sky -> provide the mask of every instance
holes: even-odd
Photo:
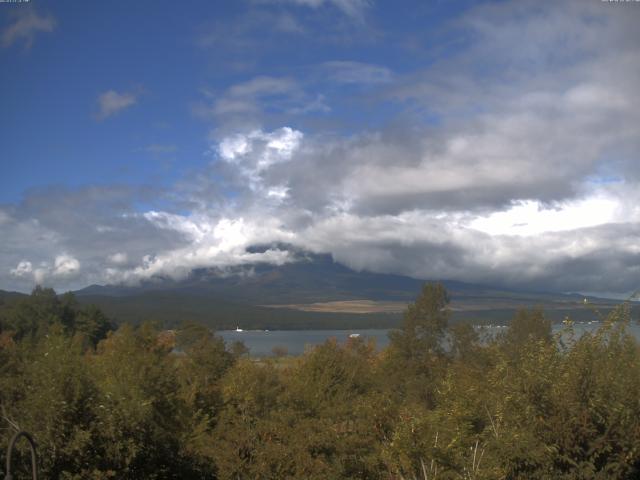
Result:
[[[136,283],[156,277],[185,278],[193,268],[212,268],[224,273],[245,271],[256,262],[281,264],[299,259],[282,245],[329,255],[352,269],[547,291],[609,292],[622,295],[640,289],[640,12],[640,2],[588,0],[484,1],[281,0],[92,2],[33,0],[0,5],[0,290],[30,291],[37,283],[64,291],[93,284]]]

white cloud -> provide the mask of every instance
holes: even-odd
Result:
[[[264,132],[260,130],[255,130],[246,134],[238,134],[225,138],[219,143],[217,150],[220,158],[226,162],[237,166],[242,174],[249,182],[250,187],[255,191],[261,190],[263,186],[263,174],[274,165],[290,161],[294,153],[299,149],[304,136],[302,132],[293,129],[289,127],[283,127],[272,132]],[[287,188],[286,185],[277,185],[267,188],[268,192],[281,192],[271,196],[282,197]]]
[[[393,77],[391,70],[383,66],[351,61],[331,61],[326,62],[322,65],[323,69],[329,73],[329,79],[336,82],[346,84],[371,85],[389,83]]]
[[[207,102],[202,102],[194,106],[194,113],[201,117],[215,119],[225,135],[233,131],[243,131],[260,128],[261,123],[267,118],[278,115],[303,115],[316,112],[325,113],[331,110],[325,103],[324,96],[320,94],[312,95],[306,92],[301,83],[291,78],[285,77],[257,76],[246,81],[237,83],[232,85],[220,94],[204,89],[202,93],[207,98]]]
[[[24,277],[30,275],[33,271],[33,267],[31,262],[25,260],[21,260],[18,264],[16,268],[10,270],[11,275],[18,277]]]
[[[625,109],[628,105],[628,101],[622,93],[614,90],[604,84],[592,83],[581,83],[571,88],[565,95],[566,101],[571,105],[579,109],[607,109],[618,110]]]
[[[70,276],[79,273],[80,267],[80,263],[77,259],[72,256],[65,253],[60,255],[56,256],[53,267],[50,273],[55,276]]]
[[[537,201],[525,201],[517,204],[505,211],[494,212],[487,216],[481,216],[472,221],[469,226],[477,230],[493,235],[513,235],[528,236],[540,234],[546,232],[560,232],[601,225],[618,221],[616,214],[621,205],[618,200],[601,195],[595,195],[583,199],[564,202],[552,207],[546,207]],[[627,218],[621,218],[622,222]]]
[[[237,158],[245,155],[251,151],[251,146],[249,142],[250,135],[262,135],[260,131],[256,131],[247,135],[238,134],[234,136],[225,138],[221,141],[218,147],[218,151],[220,155],[225,161],[234,162]]]
[[[117,252],[107,257],[108,262],[115,265],[126,265],[128,262],[128,256],[126,253],[122,252]]]
[[[284,200],[288,195],[289,188],[285,186],[275,186],[273,187],[268,189],[267,192],[267,196],[273,198],[280,200]]]
[[[43,285],[47,279],[48,274],[49,276],[49,271],[48,267],[47,268],[46,266],[35,269],[33,273],[33,278],[36,285]]]
[[[297,97],[301,95],[300,89],[296,82],[288,78],[280,78],[265,76],[259,76],[249,80],[233,85],[221,96],[205,91],[206,95],[214,99],[213,105],[211,109],[212,114],[219,117],[254,115],[259,114],[263,105],[279,105],[287,102],[290,97]]]
[[[273,22],[275,29],[281,32],[290,33],[300,34],[305,32],[304,28],[296,19],[296,18],[289,14],[285,13],[276,16]]]
[[[36,35],[41,32],[52,32],[55,28],[57,23],[53,16],[49,15],[39,15],[33,8],[28,9],[21,9],[14,22],[9,25],[1,34],[1,43],[4,48],[9,47],[19,40],[23,40],[26,48],[30,48],[35,40]]]
[[[198,242],[211,233],[211,226],[208,218],[195,215],[188,217],[181,215],[155,211],[150,211],[143,214],[143,217],[157,227],[162,229],[179,232],[181,234],[191,242]]]
[[[32,262],[25,260],[20,261],[16,268],[10,270],[10,274],[15,277],[31,280],[36,284],[42,284],[48,281],[55,281],[55,279],[74,277],[80,273],[80,263],[77,259],[70,255],[64,253],[56,256],[52,264],[46,261],[41,262],[37,268],[34,268]]]
[[[98,95],[98,104],[99,110],[96,117],[101,120],[106,118],[134,105],[137,101],[137,94],[124,92],[120,93],[114,90],[109,90]]]
[[[218,219],[201,217],[197,219],[176,216],[169,225],[161,214],[149,218],[163,228],[176,229],[191,235],[191,241],[186,246],[154,255],[146,255],[141,264],[133,269],[119,272],[114,280],[133,283],[158,274],[180,279],[196,268],[209,267],[224,268],[259,262],[265,262],[273,264],[283,264],[290,260],[288,252],[271,249],[257,253],[248,253],[247,248],[266,239],[276,238],[284,241],[291,240],[291,235],[279,229],[276,219],[266,219],[258,224],[245,221],[241,218],[236,219],[222,218]],[[194,236],[194,229],[199,231]]]
[[[316,9],[326,5],[332,5],[348,16],[359,21],[363,20],[364,15],[367,9],[371,6],[371,2],[368,0],[271,0],[275,2],[285,3],[285,2],[308,7]]]
[[[286,112],[293,115],[303,115],[316,112],[323,113],[327,113],[332,111],[331,107],[326,104],[325,95],[319,94],[313,99],[305,100],[301,106],[297,106],[288,108]]]
[[[229,88],[228,94],[233,97],[256,97],[273,95],[286,94],[296,87],[295,83],[291,79],[283,78],[277,78],[265,76],[258,76],[248,81],[234,85]]]

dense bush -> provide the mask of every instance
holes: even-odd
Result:
[[[79,306],[71,296],[58,297],[50,290],[36,289],[31,297],[4,307],[0,312],[0,441],[5,445],[17,428],[30,431],[37,440],[43,478],[80,479],[450,479],[637,478],[640,474],[640,349],[635,339],[627,331],[631,313],[624,306],[612,313],[595,333],[576,336],[569,320],[562,332],[554,337],[542,311],[520,311],[505,334],[483,341],[470,325],[448,326],[447,292],[438,284],[427,286],[406,313],[402,330],[392,333],[390,346],[382,351],[360,339],[351,339],[344,345],[331,340],[299,357],[248,358],[243,348],[231,348],[205,328],[189,324],[176,331],[163,331],[150,324],[115,329],[98,309]]]

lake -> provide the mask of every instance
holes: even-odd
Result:
[[[285,347],[289,355],[301,355],[307,348],[324,343],[328,338],[334,338],[341,343],[345,342],[351,334],[357,334],[361,338],[374,340],[378,348],[385,348],[389,342],[388,335],[389,329],[359,329],[357,330],[282,330],[272,331],[252,330],[239,332],[232,330],[220,331],[216,332],[228,343],[238,340],[243,342],[249,348],[251,356],[259,356],[272,355],[273,347]],[[577,335],[594,330],[601,326],[601,322],[591,322],[574,324],[574,329]],[[503,326],[488,326],[482,328],[487,334],[492,335],[507,329]],[[634,322],[629,326],[629,330],[640,342],[640,326]],[[554,324],[553,329],[554,333],[562,329],[562,324]]]
[[[388,345],[388,329],[362,329],[360,330],[282,330],[270,331],[254,330],[239,332],[232,330],[215,332],[228,343],[238,340],[242,341],[249,348],[251,356],[258,356],[271,355],[274,347],[283,347],[287,349],[289,355],[299,355],[305,352],[305,348],[324,343],[328,338],[334,338],[342,343],[348,339],[350,334],[359,334],[361,338],[371,338],[375,340],[378,348],[383,348]]]

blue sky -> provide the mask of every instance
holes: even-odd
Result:
[[[465,10],[465,3],[437,2],[430,4],[419,2],[398,7],[354,2],[354,14],[330,3],[316,7],[283,3],[195,1],[191,2],[145,1],[124,4],[34,1],[28,4],[3,5],[1,12],[6,25],[15,20],[15,16],[27,10],[53,22],[52,32],[34,31],[31,36],[18,38],[2,50],[2,97],[1,140],[8,170],[2,181],[1,201],[17,202],[27,188],[50,184],[76,186],[92,183],[170,184],[190,169],[199,168],[207,162],[208,134],[212,128],[225,128],[216,121],[204,121],[197,113],[198,105],[207,100],[204,91],[217,95],[234,85],[258,76],[298,79],[305,83],[304,101],[324,105],[291,119],[292,126],[313,130],[355,131],[385,123],[398,109],[367,97],[368,92],[355,82],[351,84],[329,85],[319,65],[328,62],[363,62],[396,72],[411,71],[439,58],[465,39],[457,34],[439,36],[428,32]],[[98,96],[109,91],[134,97],[136,101],[100,119]],[[274,117],[264,120],[265,127],[279,126]],[[419,48],[410,42],[428,43],[428,49]],[[275,105],[270,113],[277,117],[279,107]],[[381,70],[379,81],[385,80],[385,70]],[[328,23],[333,31],[324,35]]]
[[[257,261],[286,262],[289,254],[276,248],[257,254],[246,250],[253,244],[283,242],[330,255],[353,268],[410,275],[563,290],[628,292],[640,287],[638,183],[640,57],[637,51],[640,4],[595,1],[472,1],[275,0],[103,3],[35,0],[0,6],[0,156],[3,174],[0,178],[0,288],[27,291],[39,282],[64,290],[93,283],[134,282],[156,275],[179,278],[195,268],[237,269]]]

